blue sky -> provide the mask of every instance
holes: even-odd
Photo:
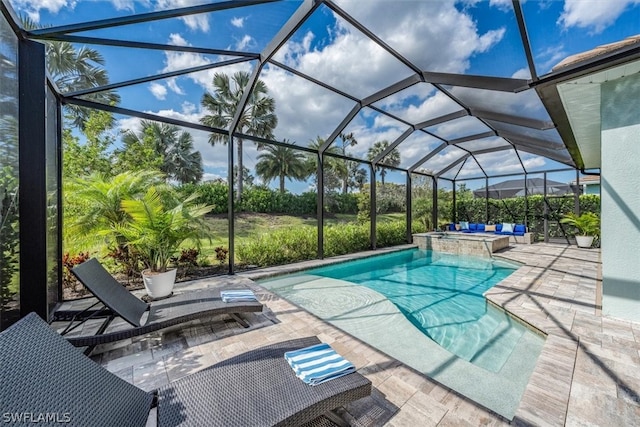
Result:
[[[334,2],[374,32],[386,43],[424,70],[429,71],[530,79],[530,76],[510,0],[420,1],[363,1],[343,0]],[[410,70],[323,5],[313,15],[275,55],[276,60],[362,99],[412,74]],[[640,0],[598,0],[530,1],[522,2],[538,76],[543,75],[567,56],[640,33]],[[296,1],[284,1],[206,14],[88,32],[81,35],[256,52],[262,50],[300,4]],[[327,137],[354,105],[352,101],[299,78],[273,65],[267,65],[260,74],[275,100],[279,124],[274,136],[306,145],[317,136]],[[176,78],[147,83],[120,90],[123,107],[196,122],[204,114],[200,102],[204,91],[212,88],[212,78],[215,72],[251,71],[255,63],[247,62]],[[87,1],[61,0],[10,0],[16,11],[43,25],[60,25],[204,3],[196,0],[119,0]],[[195,54],[93,46],[103,54],[111,81],[116,82],[220,61],[228,58]],[[374,105],[414,123],[457,110],[457,106],[430,85],[421,83]],[[364,109],[345,130],[356,135],[359,144],[350,150],[354,156],[365,159],[367,150],[378,140],[395,140],[407,127],[370,109]],[[538,118],[548,118],[539,101],[525,95],[502,94],[451,88],[453,94]],[[203,156],[207,178],[226,177],[226,147],[208,145],[206,133],[193,132],[197,146]],[[492,174],[519,172],[523,169],[513,151],[507,149],[479,159],[483,169]],[[400,146],[402,167],[411,165],[424,155],[424,147],[434,147],[438,141],[423,135],[413,135]],[[479,125],[468,120],[459,120],[430,129],[437,134],[464,135],[478,130]],[[437,171],[464,152],[452,146],[425,166]],[[553,161],[524,153],[520,158],[530,172],[554,167]],[[245,164],[252,168],[258,154],[252,144],[246,144]],[[136,129],[137,119],[118,117],[120,129]],[[459,176],[478,176],[479,167],[466,163]],[[290,183],[287,187],[295,193],[306,189],[310,183]],[[481,143],[491,147],[501,142],[489,139]]]

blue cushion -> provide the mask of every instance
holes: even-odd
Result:
[[[449,223],[448,226],[448,230],[451,231],[456,231],[455,224],[453,223]]]
[[[485,224],[483,223],[479,223],[481,224],[477,224],[477,231],[480,232],[484,232],[485,230]]]
[[[523,236],[526,232],[526,226],[523,224],[516,224],[514,228],[513,233],[514,235]]]
[[[473,232],[473,231],[477,231],[477,224],[475,223],[470,223],[469,226],[469,230]]]
[[[498,233],[500,233],[502,230],[502,223],[498,223],[500,224],[496,224],[496,228],[495,232]]]

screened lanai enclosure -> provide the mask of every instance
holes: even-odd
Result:
[[[89,190],[155,169],[183,200],[195,191],[212,208],[207,220],[212,231],[199,253],[226,272],[289,261],[276,256],[299,250],[300,260],[411,242],[413,232],[433,230],[457,221],[526,223],[541,241],[571,234],[554,225],[564,212],[598,208],[596,199],[583,199],[578,190],[581,177],[599,172],[583,160],[555,85],[560,81],[637,54],[637,46],[623,46],[596,60],[580,59],[553,67],[567,56],[595,47],[556,28],[562,4],[512,1],[240,1],[78,2],[68,9],[35,9],[29,2],[2,1],[2,189],[2,329],[21,312],[49,313],[63,297],[61,259],[87,252],[102,257],[95,243],[77,243],[77,223],[93,206]],[[508,180],[521,180],[522,186],[510,204],[487,189]],[[635,34],[633,26],[614,26],[600,32],[605,42],[617,42]],[[551,183],[577,183],[559,195]]]

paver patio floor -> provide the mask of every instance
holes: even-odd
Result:
[[[603,317],[601,313],[600,252],[596,249],[581,249],[565,245],[537,243],[532,245],[513,245],[497,254],[498,257],[521,263],[521,268],[487,292],[487,298],[548,335],[543,349],[512,424],[524,426],[631,426],[640,424],[640,324]],[[265,306],[263,313],[244,315],[252,326],[245,330],[228,317],[218,316],[149,335],[96,348],[92,357],[111,371],[143,389],[150,390],[237,354],[272,342],[313,335],[330,344],[340,353],[355,364],[359,371],[373,382],[374,391],[371,397],[352,404],[341,415],[354,426],[507,426],[510,422],[343,332],[261,287],[250,279],[326,264],[336,259],[308,262],[227,276],[222,276],[179,285],[180,291],[232,282],[252,288]],[[380,250],[363,254],[344,256],[340,260],[385,252]],[[83,300],[66,305],[77,307],[88,302]]]

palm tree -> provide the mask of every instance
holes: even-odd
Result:
[[[348,172],[346,169],[346,163],[341,159],[331,156],[326,156],[324,159],[324,186],[330,190],[340,188],[341,184],[341,178]],[[316,174],[317,168],[317,156],[312,154],[307,154],[307,175],[315,176],[314,177],[317,183],[317,178]],[[317,151],[326,141],[318,135],[316,138],[310,142],[309,147]],[[324,151],[328,154],[341,154],[339,147],[331,146]]]
[[[62,93],[69,92],[101,86],[108,84],[110,80],[104,67],[104,58],[98,51],[82,46],[78,51],[70,42],[45,40],[45,56],[47,60],[47,69],[52,79]],[[114,91],[104,91],[88,95],[84,98],[109,105],[117,104],[121,99]],[[66,105],[72,119],[73,125],[84,130],[84,123],[88,116],[88,112],[86,108],[70,105]],[[21,17],[25,29],[29,30],[38,28],[37,24],[27,17]]]
[[[306,157],[302,152],[291,147],[276,145],[266,145],[263,149],[264,151],[257,157],[259,160],[256,165],[256,174],[268,182],[275,178],[279,178],[279,189],[282,194],[285,190],[285,178],[293,179],[301,181],[305,179],[308,175],[308,170],[305,161]],[[285,143],[290,144],[286,139]]]
[[[201,123],[209,127],[228,129],[234,118],[245,89],[248,85],[250,77],[249,72],[239,71],[234,74],[231,79],[225,73],[216,73],[213,79],[214,93],[205,93],[201,101],[202,106],[211,113],[201,118]],[[267,95],[268,89],[265,83],[258,79],[239,118],[236,130],[240,133],[266,138],[273,138],[273,131],[277,125],[277,117],[275,113],[275,100]],[[242,138],[236,138],[238,165],[238,170],[243,171],[243,142]],[[225,144],[229,141],[227,135],[212,133],[208,141],[213,145],[219,142]],[[243,179],[237,179],[237,198],[241,201],[243,185]]]
[[[344,156],[348,155],[347,154],[347,148],[353,146],[357,145],[358,142],[352,133],[345,134],[341,133],[339,136],[340,145],[336,145],[337,151]],[[342,180],[342,193],[347,194],[349,185],[350,177],[350,170],[354,166],[347,160],[342,160],[343,166],[339,169],[339,174]]]
[[[385,140],[376,142],[373,146],[368,149],[367,158],[371,161],[388,148],[389,142]],[[397,167],[400,163],[400,153],[396,147],[385,156],[379,164],[384,164]],[[381,182],[384,187],[384,178],[387,172],[383,167],[380,171]]]
[[[156,166],[170,179],[174,179],[182,183],[197,183],[202,178],[203,170],[201,154],[194,150],[192,135],[185,131],[180,132],[180,127],[173,125],[143,120],[141,124],[141,130],[139,134],[130,131],[124,134],[123,141],[126,149],[122,151],[124,155],[135,153],[134,158],[128,160],[129,163],[136,162],[139,167],[134,169],[145,169]],[[129,170],[135,167],[128,165]]]
[[[200,151],[194,151],[193,136],[188,132],[182,132],[172,146],[166,151],[164,165],[166,173],[171,176],[179,182],[183,184],[188,183],[197,183],[202,179],[203,173],[202,157]]]

